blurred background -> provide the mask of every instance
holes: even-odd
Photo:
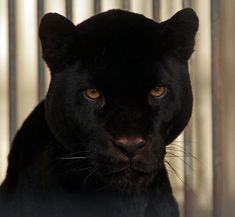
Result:
[[[12,139],[25,118],[45,95],[50,79],[49,73],[41,58],[38,36],[38,27],[41,17],[48,12],[57,12],[71,19],[76,24],[97,13],[115,8],[121,8],[143,14],[159,22],[165,20],[184,7],[193,7],[199,17],[200,27],[197,35],[195,51],[189,62],[189,66],[194,95],[194,109],[191,122],[183,134],[168,147],[167,161],[171,164],[168,168],[175,195],[180,205],[181,217],[230,217],[235,215],[235,143],[235,74],[234,70],[235,66],[235,0],[229,0],[116,0],[0,0],[0,184],[4,178],[7,166],[7,157]]]

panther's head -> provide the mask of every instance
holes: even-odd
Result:
[[[121,10],[113,10],[99,14],[75,26],[67,19],[61,15],[49,13],[42,19],[39,32],[42,45],[44,59],[51,71],[51,81],[48,93],[46,97],[46,118],[51,131],[56,138],[63,146],[67,156],[82,165],[81,160],[83,156],[88,160],[91,170],[86,171],[88,175],[93,171],[97,180],[118,190],[136,190],[145,189],[153,180],[164,166],[165,146],[172,142],[181,132],[187,124],[191,115],[192,107],[192,93],[188,71],[187,62],[193,50],[195,34],[198,28],[198,18],[192,9],[182,9],[167,21],[160,23],[155,22],[141,15]],[[71,166],[68,170],[75,168]]]

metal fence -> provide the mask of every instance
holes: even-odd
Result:
[[[212,138],[211,146],[209,146],[210,152],[208,155],[212,157],[212,163],[206,166],[210,167],[212,176],[206,184],[206,188],[211,189],[212,198],[205,196],[209,201],[206,208],[202,206],[199,198],[203,193],[194,186],[193,185],[194,181],[201,170],[199,168],[199,173],[194,171],[194,163],[196,157],[203,161],[203,157],[199,156],[195,151],[194,146],[198,146],[195,131],[198,125],[194,124],[194,120],[197,120],[197,113],[194,111],[194,117],[184,132],[184,136],[180,138],[184,143],[178,146],[183,150],[182,162],[180,167],[183,171],[180,172],[183,183],[181,183],[180,194],[175,186],[176,193],[183,197],[179,199],[182,209],[182,216],[188,217],[199,216],[209,216],[218,217],[222,216],[222,179],[223,175],[222,170],[222,116],[223,102],[221,88],[222,77],[221,72],[221,9],[219,0],[212,0],[203,2],[210,6],[208,28],[210,28],[210,39],[208,42],[211,49],[209,53],[210,55],[208,63],[211,67],[209,79],[206,84],[211,83],[211,100],[211,117],[208,117],[211,125],[207,132]],[[19,118],[19,100],[21,100],[18,93],[18,81],[21,77],[17,64],[17,55],[20,55],[18,49],[17,39],[20,27],[17,23],[17,14],[20,9],[21,1],[11,0],[6,1],[0,0],[2,7],[1,11],[6,10],[4,19],[7,24],[6,29],[7,40],[8,46],[6,46],[8,57],[6,56],[8,84],[8,95],[6,100],[8,112],[0,113],[0,121],[2,116],[8,114],[8,123],[2,127],[9,126],[9,130],[4,135],[7,133],[9,138],[5,146],[10,144],[19,126],[25,117]],[[65,1],[54,1],[53,5],[62,4],[64,14],[70,19],[74,20],[76,15],[75,5],[81,4],[84,7],[89,5],[89,11],[86,16],[98,13],[110,7],[117,7],[129,10],[145,13],[157,21],[164,19],[164,9],[168,8],[170,12],[176,11],[182,7],[197,7],[198,2],[204,1],[181,0],[174,1],[164,0],[111,0],[107,1],[97,0],[90,1],[78,0],[67,0]],[[35,89],[37,97],[35,102],[43,99],[45,95],[48,85],[47,70],[42,60],[40,45],[35,39],[36,47],[36,84]],[[38,26],[41,18],[46,11],[46,4],[50,0],[35,0],[33,8],[36,19],[36,26]],[[197,79],[197,65],[196,56],[198,51],[196,47],[196,53],[189,62],[192,75],[192,82],[195,86]],[[203,36],[199,34],[198,38],[203,40]],[[206,210],[204,213],[197,209]],[[0,142],[3,135],[4,134],[0,134]],[[195,96],[196,101],[199,96]],[[36,103],[31,103],[32,107]],[[26,46],[25,49],[31,49]],[[3,97],[0,102],[3,103]],[[3,58],[0,63],[4,62]],[[2,75],[0,73],[0,80]],[[7,159],[0,159],[3,161]],[[205,21],[201,20],[201,23]]]

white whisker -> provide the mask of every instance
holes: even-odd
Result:
[[[72,160],[81,159],[85,159],[89,157],[63,157],[59,159],[64,160]]]

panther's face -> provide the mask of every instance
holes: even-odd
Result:
[[[96,178],[105,185],[110,185],[113,189],[128,191],[145,189],[153,180],[164,166],[165,147],[179,135],[186,125],[190,117],[192,108],[192,95],[187,66],[187,61],[193,50],[194,38],[198,24],[197,18],[192,10],[188,9],[180,12],[167,21],[159,24],[139,15],[118,10],[101,14],[89,19],[76,27],[65,18],[56,14],[48,14],[43,18],[40,28],[40,34],[44,58],[51,70],[52,78],[46,101],[47,105],[46,109],[47,121],[52,132],[59,142],[64,146],[67,156],[78,157],[86,157],[89,163],[88,175],[94,173]]]

